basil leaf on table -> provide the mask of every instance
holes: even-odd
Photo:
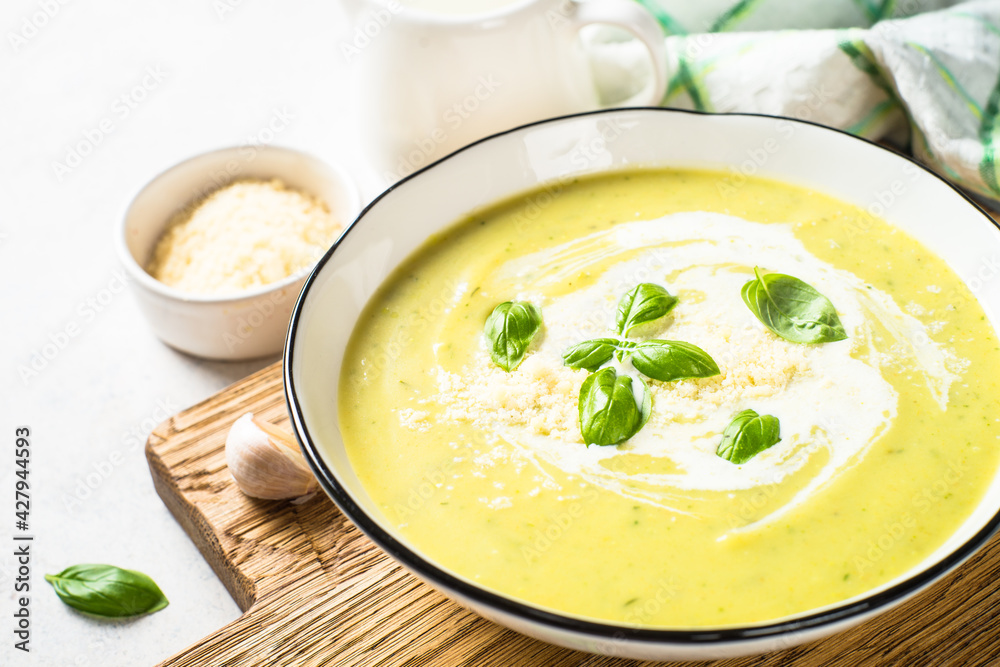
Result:
[[[601,338],[582,342],[568,348],[563,355],[564,365],[574,368],[579,368],[594,371],[611,359],[620,342],[610,338]]]
[[[618,334],[626,335],[637,326],[654,321],[668,314],[678,304],[678,299],[670,294],[664,287],[651,283],[641,283],[624,295],[618,305],[616,321]]]
[[[720,369],[710,355],[696,345],[680,341],[649,340],[637,344],[632,352],[631,363],[638,371],[651,378],[666,382],[686,379],[711,377],[720,374]]]
[[[745,283],[741,291],[742,300],[764,326],[780,337],[792,342],[810,344],[839,341],[848,337],[834,306],[827,298],[805,282],[786,274],[770,273],[762,276],[756,266],[754,270],[756,278]]]
[[[155,612],[168,606],[168,600],[153,580],[143,573],[102,564],[80,564],[68,568],[56,575],[45,575],[45,579],[50,583],[64,603],[80,611],[99,616],[110,617],[126,617]]]
[[[579,410],[581,431],[586,445],[594,444],[604,446],[617,444],[631,437],[644,425],[650,414],[651,402],[650,393],[640,379],[644,393],[641,405],[637,404],[632,386],[632,378],[626,375],[618,376],[614,368],[608,367],[589,375],[582,385],[579,400]]]
[[[780,424],[778,419],[771,415],[760,415],[751,408],[738,413],[724,431],[722,440],[717,450],[717,455],[735,464],[741,464],[745,463],[761,452],[769,448],[780,441]]]
[[[528,302],[515,301],[502,303],[495,307],[485,323],[484,332],[490,343],[491,357],[494,363],[508,372],[514,370],[523,359],[528,347],[540,329],[542,323],[541,314],[537,307]]]

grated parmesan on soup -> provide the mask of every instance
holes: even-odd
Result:
[[[224,294],[244,291],[279,281],[312,265],[337,237],[343,226],[334,219],[326,204],[313,196],[288,187],[279,179],[266,180],[241,180],[215,191],[195,205],[187,207],[172,218],[155,248],[147,270],[156,279],[179,290],[201,294]]]

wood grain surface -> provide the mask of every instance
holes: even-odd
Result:
[[[499,627],[456,605],[402,569],[365,538],[322,493],[298,506],[286,501],[257,501],[241,494],[225,466],[224,443],[230,424],[247,410],[288,429],[279,362],[160,424],[150,436],[146,451],[156,490],[245,613],[237,620],[161,664],[175,667],[361,665],[544,667],[632,667],[655,664],[585,654],[549,645]],[[824,640],[764,656],[699,663],[657,663],[730,667],[901,665],[1000,665],[1000,540],[994,539],[968,563],[911,601],[860,626]]]

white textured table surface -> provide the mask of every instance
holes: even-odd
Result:
[[[0,383],[0,610],[0,665],[152,665],[195,642],[240,615],[237,606],[155,494],[142,448],[152,426],[277,358],[244,363],[210,363],[187,357],[161,344],[148,329],[128,288],[122,289],[111,235],[129,197],[155,173],[193,154],[216,147],[269,139],[267,127],[278,127],[271,143],[303,148],[357,171],[363,167],[351,127],[350,69],[337,46],[351,31],[337,3],[266,0],[159,0],[155,2],[39,0],[4,0],[0,15],[0,132],[0,286],[3,302],[0,343],[4,352]],[[144,571],[156,580],[172,602],[165,611],[131,621],[105,622],[82,616],[60,602],[42,576],[80,562],[105,562]],[[13,466],[14,428],[23,424],[32,429],[30,654],[15,650],[12,617],[15,607]],[[68,155],[75,148],[86,154],[78,161]]]

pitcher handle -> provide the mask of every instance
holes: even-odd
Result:
[[[607,24],[622,28],[627,31],[644,44],[651,58],[653,74],[652,86],[647,85],[648,96],[643,100],[644,91],[612,106],[626,106],[635,105],[660,106],[667,88],[667,57],[664,34],[659,24],[650,12],[633,0],[592,0],[578,3],[572,19],[577,32],[588,24]]]

